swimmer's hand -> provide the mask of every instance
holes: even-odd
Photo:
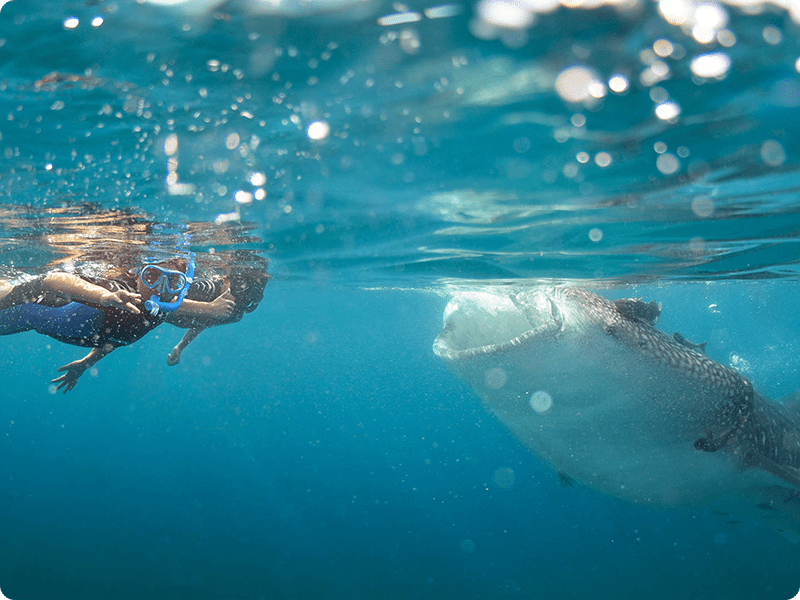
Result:
[[[176,310],[176,315],[201,317],[222,320],[230,316],[234,309],[235,305],[235,300],[229,289],[227,289],[211,302],[194,301],[188,299],[184,299],[180,307]]]
[[[56,390],[64,389],[64,395],[74,387],[85,370],[92,366],[115,349],[114,345],[106,344],[104,346],[92,349],[84,358],[72,362],[59,368],[59,372],[65,371],[65,373],[59,377],[51,380],[51,383],[58,383]]]
[[[134,313],[139,315],[140,311],[135,303],[141,303],[142,299],[141,294],[130,292],[121,288],[115,292],[107,291],[104,293],[100,303],[103,306],[107,306]]]
[[[88,367],[84,358],[63,366],[58,369],[59,372],[66,371],[63,375],[52,380],[51,383],[58,383],[56,390],[64,389],[64,394],[74,388],[81,376]]]
[[[215,299],[210,304],[213,309],[213,316],[219,319],[223,319],[229,317],[235,306],[234,296],[231,293],[229,288],[226,291]]]

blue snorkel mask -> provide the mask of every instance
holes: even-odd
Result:
[[[173,312],[180,307],[193,281],[195,263],[192,256],[188,261],[186,273],[167,269],[154,265],[147,265],[140,269],[139,275],[143,284],[157,293],[144,303],[145,309],[153,316],[157,316],[161,312],[166,313]],[[160,300],[160,294],[179,294],[173,302],[164,302]]]

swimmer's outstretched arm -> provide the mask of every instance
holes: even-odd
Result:
[[[219,319],[225,319],[231,314],[235,306],[235,301],[233,296],[228,289],[225,293],[221,294],[211,302],[204,302],[184,299],[179,307],[175,312],[176,314],[186,316],[207,317]]]
[[[115,346],[106,343],[103,347],[94,348],[83,358],[63,366],[58,369],[59,372],[66,371],[63,375],[52,380],[51,383],[58,383],[56,390],[64,388],[64,393],[68,392],[74,387],[85,370],[91,367],[104,357],[114,350]]]
[[[181,340],[173,349],[168,356],[167,363],[169,366],[173,366],[179,363],[182,352],[206,327],[193,327],[186,332]]]
[[[123,289],[112,292],[102,287],[88,282],[74,275],[60,272],[51,272],[44,278],[43,286],[53,292],[79,302],[89,302],[103,306],[113,307],[133,313],[141,313],[134,303],[141,303],[142,299],[140,295]]]

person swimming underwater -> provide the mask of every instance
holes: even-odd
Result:
[[[240,321],[246,313],[254,312],[263,298],[265,287],[271,276],[267,273],[268,263],[266,258],[244,251],[236,251],[229,258],[229,264],[236,266],[226,275],[219,275],[208,279],[196,280],[189,291],[187,298],[194,300],[208,302],[226,293],[231,294],[235,302],[234,308],[228,316],[222,319],[172,312],[167,317],[167,322],[172,325],[189,330],[168,355],[167,364],[173,366],[179,363],[183,351],[206,328]]]
[[[207,302],[185,298],[193,281],[194,261],[190,258],[184,271],[169,268],[179,266],[176,261],[145,264],[131,271],[117,273],[109,278],[97,278],[56,271],[28,279],[15,285],[5,281],[0,282],[0,336],[33,330],[68,344],[93,348],[84,358],[60,367],[64,374],[52,380],[65,393],[73,388],[84,371],[117,348],[133,343],[163,323],[170,314],[214,320],[225,320],[234,310],[234,298],[228,291]]]

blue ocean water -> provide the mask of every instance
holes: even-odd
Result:
[[[207,269],[227,251],[246,250],[267,256],[273,276],[261,306],[238,323],[206,331],[188,348],[179,366],[167,367],[166,356],[183,332],[168,325],[108,356],[65,397],[49,385],[58,368],[84,352],[30,332],[2,338],[2,433],[0,588],[8,598],[620,598],[792,598],[800,587],[800,547],[758,522],[740,522],[702,507],[668,510],[630,504],[564,481],[512,437],[431,351],[450,291],[491,285],[522,286],[545,280],[579,282],[610,297],[643,297],[663,303],[659,328],[708,343],[709,356],[739,369],[772,399],[789,396],[800,388],[796,357],[800,318],[797,314],[800,52],[796,5],[680,1],[604,3],[514,1],[449,2],[115,1],[0,2],[0,238],[4,274],[32,273],[137,247],[193,250]]]

